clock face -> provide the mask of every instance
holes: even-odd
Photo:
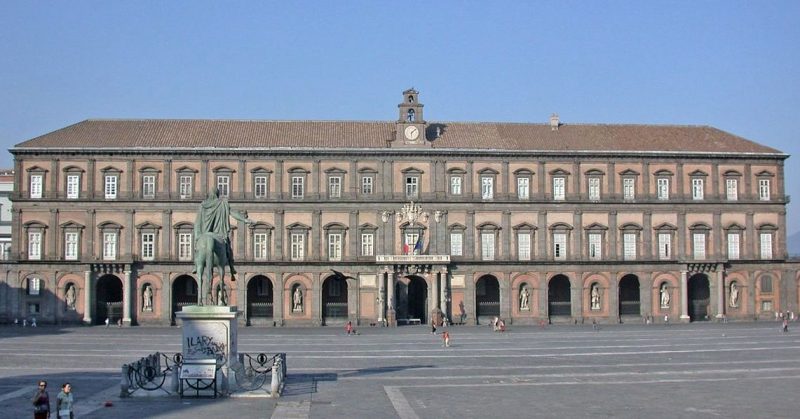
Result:
[[[405,128],[404,133],[406,138],[413,141],[417,140],[419,136],[419,129],[415,126],[409,126]]]

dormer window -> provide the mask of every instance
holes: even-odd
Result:
[[[407,122],[414,122],[415,120],[415,110],[413,109],[409,109],[407,113]]]

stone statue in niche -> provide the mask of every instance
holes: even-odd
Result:
[[[730,307],[738,307],[739,293],[738,287],[736,283],[733,281],[730,285]]]
[[[530,295],[528,291],[526,286],[523,286],[520,292],[520,307],[519,305],[520,310],[525,311],[530,310],[529,303],[529,299]]]
[[[296,286],[293,295],[293,311],[298,312],[304,311],[303,310],[303,297],[302,292],[299,286]]]
[[[153,293],[151,285],[147,284],[144,289],[142,295],[143,302],[142,311],[147,312],[151,312],[153,309]]]
[[[69,284],[66,289],[65,296],[66,308],[69,310],[76,310],[76,292],[74,284]]]
[[[660,296],[661,308],[669,308],[670,301],[670,297],[668,285],[665,283],[663,283],[660,289]]]
[[[600,291],[599,287],[597,283],[596,283],[592,285],[591,292],[591,309],[594,310],[599,310],[600,308]]]

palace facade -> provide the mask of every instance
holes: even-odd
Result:
[[[0,291],[0,320],[36,317],[39,323],[103,323],[107,318],[128,325],[169,325],[182,306],[197,302],[197,278],[193,272],[193,226],[199,203],[216,187],[232,208],[246,213],[253,225],[232,219],[236,280],[215,278],[212,290],[242,311],[241,323],[259,325],[404,324],[438,321],[442,315],[454,322],[484,323],[497,316],[514,325],[547,322],[690,321],[720,319],[774,319],[777,312],[798,311],[798,264],[787,261],[784,153],[708,126],[564,124],[554,115],[544,124],[435,122],[425,120],[417,90],[405,90],[394,121],[88,120],[15,145],[10,151],[15,157],[11,246]]]

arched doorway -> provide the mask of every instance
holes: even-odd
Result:
[[[414,275],[412,275],[398,281],[395,285],[395,297],[396,301],[395,314],[399,324],[411,324],[407,319],[419,319],[420,323],[425,324],[427,320],[427,299],[428,289],[426,281],[422,278]]]
[[[689,278],[688,283],[688,308],[690,321],[700,321],[709,319],[710,291],[708,276],[702,273],[697,273]]]
[[[254,277],[249,280],[247,288],[246,304],[247,316],[246,320],[248,325],[253,324],[265,324],[271,320],[273,316],[273,289],[272,282],[265,276],[260,275]]]
[[[198,292],[196,279],[188,275],[182,275],[175,279],[172,285],[172,307],[171,318],[174,325],[175,319],[175,313],[182,310],[183,306],[193,305],[197,305],[197,294]]]
[[[488,323],[492,318],[500,315],[500,298],[499,283],[495,276],[489,275],[484,275],[477,280],[476,285],[475,293],[476,309],[476,316],[479,323]]]
[[[560,274],[555,276],[549,281],[548,288],[548,312],[550,317],[557,316],[571,316],[571,300],[570,283],[569,278]]]
[[[344,324],[348,318],[348,290],[346,277],[338,276],[330,276],[323,282],[322,297],[322,316],[323,324],[327,325],[340,323]]]
[[[639,316],[641,315],[640,308],[640,284],[637,276],[632,274],[627,274],[619,282],[619,315]]]
[[[97,281],[95,297],[95,309],[94,324],[104,324],[107,318],[111,323],[115,323],[122,318],[123,290],[121,280],[113,275],[109,274],[101,277]]]

